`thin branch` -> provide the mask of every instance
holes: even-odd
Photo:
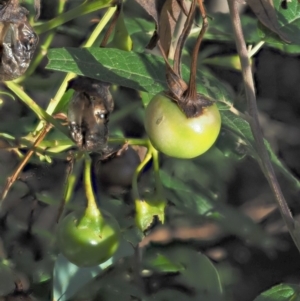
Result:
[[[196,84],[197,64],[200,46],[208,26],[208,22],[205,9],[203,4],[203,0],[198,0],[199,7],[202,18],[202,26],[195,45],[193,50],[192,57],[191,65],[190,70],[191,68],[189,83],[189,87],[187,93],[187,99],[196,99],[197,91]]]
[[[258,118],[258,113],[256,101],[256,96],[251,65],[242,29],[238,8],[238,4],[236,0],[227,0],[228,2],[235,38],[236,46],[240,59],[242,70],[242,74],[245,88],[248,110],[248,111],[252,118],[250,122],[251,129],[255,140],[256,146],[260,159],[260,165],[265,175],[274,194],[282,216],[295,243],[300,252],[300,243],[295,227],[296,225],[290,210],[282,192],[269,157],[268,151],[265,146],[264,141]]]
[[[118,3],[117,6],[116,10],[113,16],[112,15],[111,23],[108,28],[104,36],[100,45],[100,47],[106,47],[108,40],[116,26],[118,19],[122,10],[122,3]]]
[[[184,27],[178,39],[174,56],[174,61],[173,68],[174,72],[180,76],[181,78],[181,61],[182,51],[187,38],[188,38],[190,32],[192,27],[194,18],[196,5],[195,4],[196,0],[193,0],[190,9],[185,22]]]
[[[34,143],[32,147],[27,153],[16,169],[13,173],[11,177],[8,177],[7,181],[4,187],[2,194],[0,198],[0,202],[2,202],[5,198],[10,189],[10,188],[13,184],[18,178],[24,167],[30,159],[33,154],[34,154],[35,148],[44,138],[50,130],[52,128],[52,124],[47,124],[42,130],[39,134]]]

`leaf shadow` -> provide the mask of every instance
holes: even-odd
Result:
[[[141,91],[149,92],[144,86],[142,81],[138,81],[131,78],[119,75],[116,71],[110,69],[105,66],[95,58],[91,52],[87,49],[66,48],[66,50],[72,58],[74,62],[77,66],[80,71],[78,74],[100,80]],[[140,60],[145,68],[147,72],[147,77],[145,77],[149,83],[149,78],[153,78],[153,85],[150,81],[149,87],[153,89],[150,93],[159,92],[160,87],[167,86],[165,78],[165,72],[161,72],[162,68],[164,70],[163,62],[158,61],[155,63],[151,60],[151,56],[141,54],[137,57],[138,56],[133,57]],[[155,84],[158,88],[156,90]],[[129,53],[123,52],[127,54]]]

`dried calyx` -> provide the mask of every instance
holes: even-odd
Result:
[[[79,148],[88,151],[104,153],[108,150],[107,144],[108,136],[108,126],[109,116],[115,106],[109,90],[110,85],[106,83],[85,77],[79,77],[69,83],[68,89],[73,88],[75,92],[70,102],[68,110],[68,116],[70,133],[72,138]]]
[[[196,117],[201,115],[204,108],[212,105],[214,101],[199,93],[197,93],[196,86],[197,59],[201,43],[207,27],[207,19],[203,5],[202,0],[198,0],[203,21],[201,30],[198,37],[193,51],[189,83],[188,84],[181,78],[181,56],[183,47],[192,27],[194,19],[197,0],[193,0],[183,29],[179,38],[178,41],[174,57],[174,63],[172,68],[159,41],[158,44],[166,64],[166,78],[169,90],[165,93],[174,101],[175,101],[187,117],[190,118]]]
[[[0,59],[0,80],[4,81],[16,79],[24,74],[30,63],[38,42],[38,37],[29,23],[27,19],[28,11],[23,7],[19,5],[19,1],[13,0],[6,2],[0,2],[0,44],[1,48]]]

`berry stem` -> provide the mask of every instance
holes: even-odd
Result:
[[[153,167],[155,180],[156,190],[157,196],[159,200],[165,199],[164,198],[163,187],[161,181],[159,171],[160,170],[159,163],[159,153],[150,143],[150,148],[149,148],[152,153],[153,161]]]
[[[72,198],[76,182],[78,178],[79,174],[82,170],[83,160],[80,159],[79,162],[74,158],[72,153],[70,160],[69,158],[69,160],[68,165],[66,171],[65,188],[64,195],[60,203],[57,216],[57,223],[59,222],[61,217],[64,216],[64,211],[66,204],[68,204],[71,199]]]
[[[197,68],[197,63],[200,46],[208,26],[208,22],[205,9],[203,4],[203,0],[198,0],[198,2],[202,18],[202,27],[198,36],[194,49],[193,48],[192,58],[190,70],[191,70],[187,94],[186,99],[190,100],[195,100],[197,96],[196,78]],[[195,2],[196,0],[192,1]]]
[[[126,144],[124,143],[131,145],[136,145],[148,147],[149,143],[147,139],[129,138],[109,138],[109,142],[112,143],[119,143]]]
[[[87,153],[85,156],[84,181],[84,186],[87,199],[87,202],[86,215],[93,216],[101,216],[101,213],[97,205],[92,185],[91,176],[91,166],[92,162],[90,157]]]

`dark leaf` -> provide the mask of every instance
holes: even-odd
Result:
[[[216,172],[211,172],[212,164],[206,168],[202,164],[197,166],[194,162],[186,160],[178,160],[170,159],[167,166],[164,165],[160,172],[161,179],[164,186],[167,199],[175,205],[178,210],[186,214],[190,220],[196,219],[200,216],[216,222],[222,230],[216,235],[233,234],[245,240],[249,243],[264,249],[272,249],[275,245],[276,241],[267,235],[260,226],[254,223],[251,219],[240,212],[236,209],[224,203],[224,195],[218,201],[213,193],[215,182],[223,181]],[[214,179],[214,182],[209,182],[209,179]]]
[[[244,119],[234,114],[229,110],[221,111],[222,115],[222,122],[223,126],[239,136],[243,141],[239,141],[246,146],[247,154],[258,160],[258,154],[257,156],[254,140],[249,123]],[[298,179],[294,177],[292,173],[284,166],[273,151],[269,143],[265,139],[265,143],[269,153],[271,160],[274,165],[280,172],[289,182],[291,186],[295,191],[299,191],[300,187],[300,183]]]
[[[293,45],[288,45],[278,38],[278,36],[271,31],[269,29],[262,25],[259,26],[260,34],[263,38],[270,46],[278,48],[284,51],[287,51],[293,53],[298,53],[300,52],[299,48],[300,42],[299,30],[300,26],[300,4],[298,0],[291,0],[288,4],[288,9],[282,8],[281,4],[281,0],[273,0],[281,32],[290,40]]]
[[[152,264],[154,269],[157,269],[156,258],[161,257],[166,259],[170,262],[175,262],[179,268],[179,274],[174,278],[175,282],[190,289],[192,293],[188,294],[178,294],[177,290],[162,289],[145,300],[196,300],[217,301],[221,300],[222,292],[221,284],[217,270],[208,258],[204,255],[186,246],[182,245],[170,244],[172,245],[160,247],[159,246],[147,249],[144,256],[147,262],[147,266],[151,269]]]
[[[248,0],[246,1],[258,18],[262,24],[263,24],[278,35],[282,40],[288,43],[290,42],[288,38],[286,37],[284,33],[282,33],[280,27],[274,7],[273,0]]]
[[[156,24],[158,26],[159,14],[164,3],[164,1],[156,0],[135,0],[137,3],[141,5],[154,20]]]
[[[136,90],[145,91],[152,95],[154,95],[168,88],[166,81],[165,67],[164,60],[159,56],[125,51],[109,48],[95,48],[82,49],[76,48],[69,48],[53,49],[49,50],[48,56],[50,61],[47,67],[49,69],[67,72],[71,72],[122,86],[128,87]],[[227,94],[226,89],[216,78],[199,72],[198,77],[199,79],[197,88],[199,93],[220,101],[218,104],[221,109],[228,109],[228,100],[230,99]],[[189,76],[189,68],[186,66],[182,66],[182,75],[186,80]]]
[[[254,301],[300,301],[300,287],[299,285],[291,284],[280,284],[264,292],[256,298],[255,299]]]
[[[177,0],[167,0],[164,4],[164,5],[160,14],[159,20],[158,33],[161,43],[162,47],[163,48],[166,55],[168,57],[169,52],[176,24],[178,22],[178,18],[180,14],[181,10]]]

